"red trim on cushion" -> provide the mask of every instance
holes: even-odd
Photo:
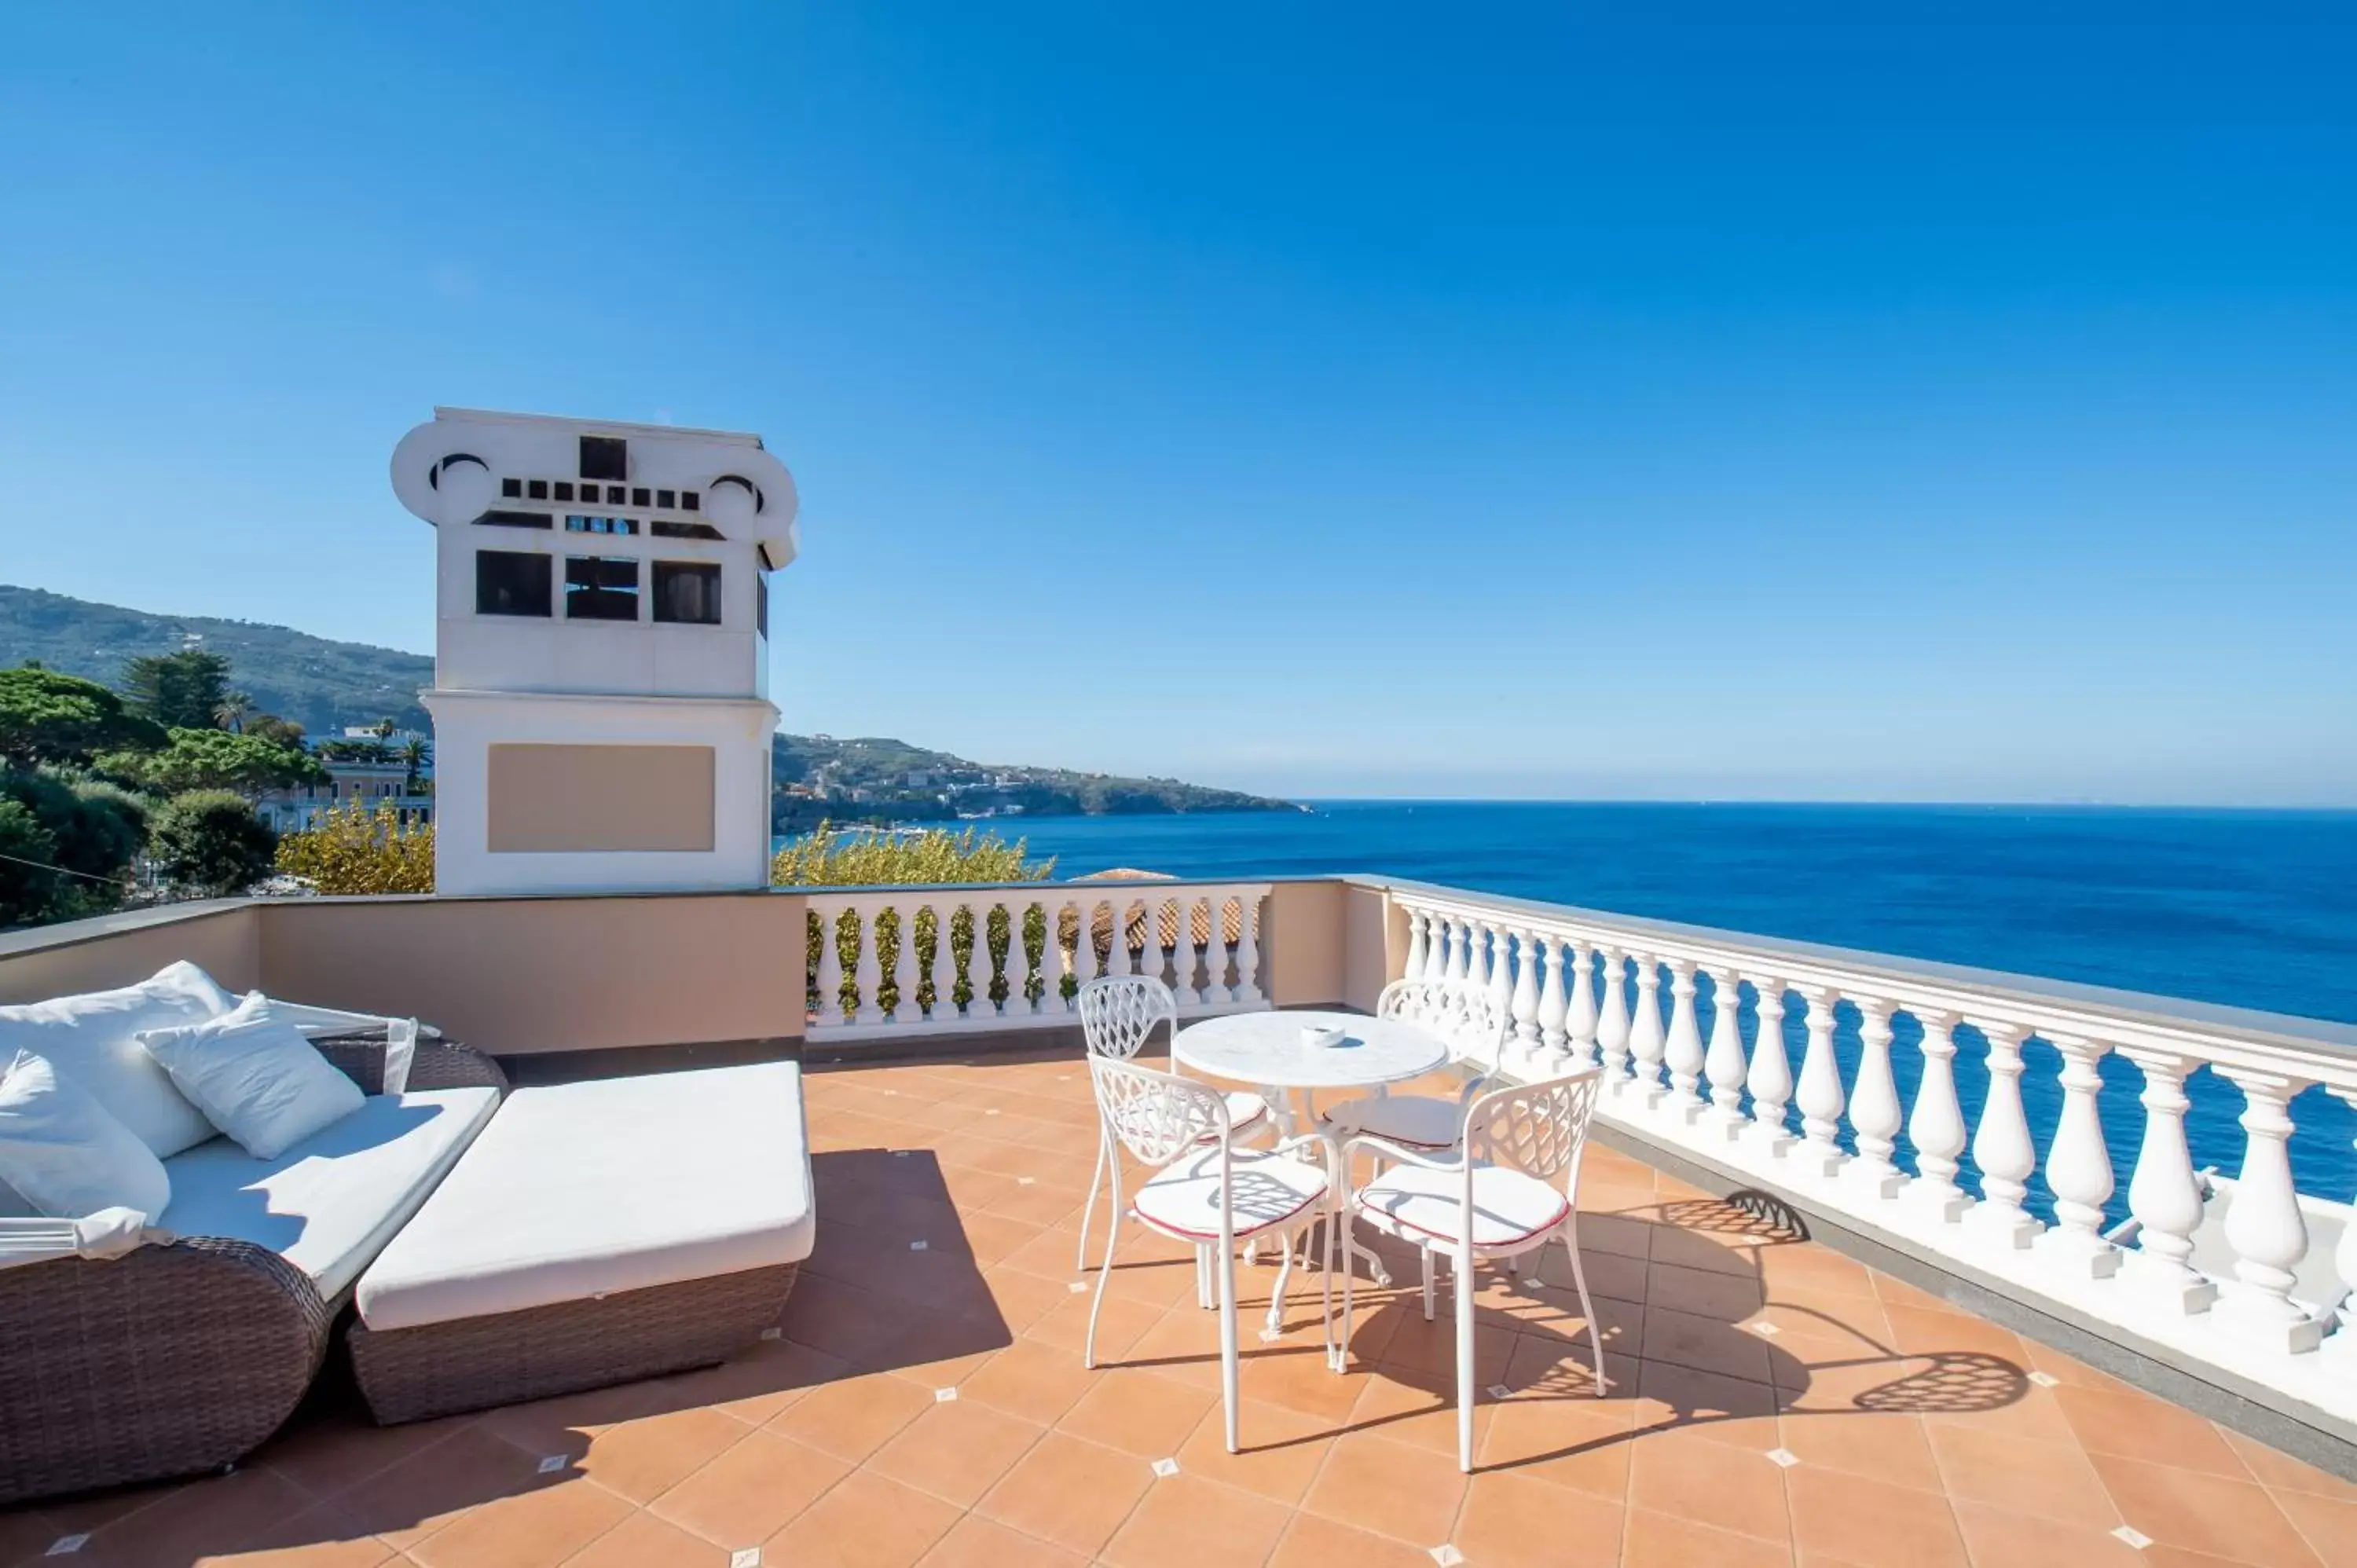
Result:
[[[1366,1201],[1366,1195],[1372,1187],[1361,1189],[1354,1200],[1361,1209],[1371,1215],[1381,1215],[1383,1220],[1401,1229],[1416,1231],[1436,1240],[1452,1242],[1458,1238],[1417,1225]],[[1572,1212],[1572,1204],[1565,1199],[1558,1213],[1547,1223],[1507,1240],[1476,1240],[1476,1247],[1494,1249],[1513,1246],[1547,1233],[1561,1226]],[[1412,1197],[1433,1197],[1431,1194],[1407,1194]],[[1461,1207],[1452,1202],[1450,1207],[1461,1214]]]

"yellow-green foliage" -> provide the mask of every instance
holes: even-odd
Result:
[[[1053,871],[1054,861],[1028,862],[1025,840],[1009,845],[995,834],[935,829],[901,836],[822,826],[778,851],[770,877],[775,886],[838,886],[1028,883],[1046,879]],[[995,973],[994,964],[1003,964],[1008,938],[1008,916],[1005,908],[990,908],[984,924],[985,953],[974,956],[974,915],[963,909],[953,914],[950,936],[954,1001],[964,1004],[973,999],[963,978],[970,957],[976,973]],[[899,1003],[895,976],[902,932],[898,911],[888,910],[877,917],[876,945],[883,975],[877,1004],[889,1010]],[[915,967],[919,979],[918,1002],[930,1007],[936,1000],[931,976],[940,937],[933,911],[924,908],[914,919]],[[837,921],[834,933],[847,997],[855,1005],[858,916],[847,911]],[[1021,936],[1029,962],[1044,975],[1045,915],[1036,908],[1028,912]],[[820,917],[809,917],[807,961],[812,1000],[814,1006],[823,939]],[[994,977],[986,983],[991,1001],[1005,1000],[1006,982]],[[1026,986],[1035,999],[1043,984],[1037,975]]]
[[[280,873],[307,879],[324,896],[434,892],[434,830],[430,824],[404,822],[395,808],[381,803],[372,810],[358,802],[320,811],[312,829],[280,838],[275,861]]]

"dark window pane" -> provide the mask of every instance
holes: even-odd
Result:
[[[513,510],[493,509],[485,511],[475,520],[477,525],[530,528],[545,530],[553,527],[552,514]]]
[[[670,489],[658,489],[656,493],[655,506],[667,510],[673,509],[675,505],[675,492]]]
[[[523,489],[525,499],[530,500],[544,501],[548,499],[548,481],[544,479],[533,479],[525,485]]]
[[[757,622],[759,634],[766,639],[769,634],[770,627],[770,596],[766,575],[757,573]]]
[[[700,493],[694,490],[682,491],[680,501],[681,510],[694,511],[700,510]]]
[[[650,532],[653,536],[718,541],[724,538],[720,532],[707,524],[673,521],[657,519],[650,522]]]
[[[630,504],[641,508],[652,505],[650,489],[644,488],[632,488]]]
[[[638,521],[634,519],[569,514],[566,519],[566,530],[571,532],[626,535],[636,535],[639,531]]]
[[[574,498],[574,488],[571,482],[556,481],[554,485],[554,499],[560,501],[571,501]]]
[[[477,553],[477,614],[545,617],[551,616],[552,559],[544,554],[487,551]]]
[[[627,445],[625,439],[583,435],[579,439],[578,477],[583,479],[603,481],[626,479]]]
[[[660,622],[714,625],[722,623],[720,568],[717,564],[658,562],[653,566],[653,620]]]
[[[522,494],[522,481],[517,478],[506,478],[501,480],[501,496],[507,499],[521,499]]]
[[[608,485],[605,491],[605,500],[608,505],[625,505],[625,488],[619,485]]]
[[[581,618],[633,621],[639,618],[639,563],[630,558],[567,557],[565,597],[567,618]]]

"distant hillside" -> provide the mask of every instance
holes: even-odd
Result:
[[[391,716],[399,727],[430,732],[431,724],[416,694],[433,683],[433,660],[427,656],[319,638],[272,625],[204,618],[158,615],[0,584],[0,668],[33,660],[57,670],[113,684],[132,656],[176,652],[195,639],[231,660],[234,685],[253,696],[258,709],[296,721],[316,737]],[[1157,778],[1129,778],[1019,765],[980,764],[893,739],[780,735],[774,748],[775,820],[780,830],[833,821],[916,821],[969,816],[1157,813],[1293,809],[1287,802]]]
[[[251,694],[258,709],[300,723],[314,736],[391,717],[399,727],[425,732],[431,724],[416,695],[433,683],[434,660],[426,656],[318,638],[282,627],[200,617],[164,616],[72,598],[36,589],[0,585],[0,667],[32,660],[63,671],[113,684],[133,656],[176,652],[198,637],[207,649],[231,659],[235,687]]]

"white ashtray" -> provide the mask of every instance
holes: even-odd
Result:
[[[1350,1038],[1347,1030],[1340,1027],[1326,1026],[1304,1026],[1301,1031],[1302,1041],[1305,1046],[1313,1048],[1334,1048],[1341,1046]]]

